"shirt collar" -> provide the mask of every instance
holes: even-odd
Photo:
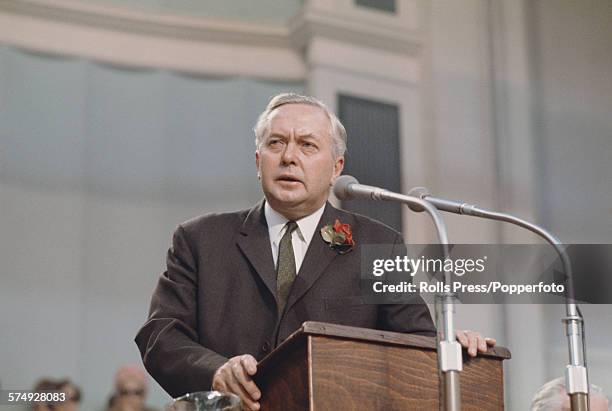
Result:
[[[264,212],[270,235],[270,239],[277,245],[280,240],[281,235],[285,225],[289,220],[271,207],[266,200],[264,207]],[[296,221],[298,227],[297,231],[302,241],[309,244],[317,228],[319,222],[324,211],[326,203],[324,205],[313,213]]]

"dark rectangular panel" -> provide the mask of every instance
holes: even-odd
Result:
[[[359,6],[367,7],[387,12],[394,13],[396,12],[396,0],[355,0],[355,4]]]
[[[338,95],[338,110],[340,118],[346,128],[348,137],[348,147],[344,174],[352,175],[364,184],[382,187],[395,192],[401,191],[399,147],[399,111],[398,106],[345,95]],[[401,205],[392,203],[363,200],[352,200],[343,202],[343,208],[377,219],[399,231],[402,229]]]

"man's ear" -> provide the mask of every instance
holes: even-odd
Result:
[[[260,165],[260,155],[258,150],[256,150],[255,153],[256,166],[257,170],[257,176],[259,180],[261,178]]]
[[[334,168],[332,178],[330,185],[333,185],[335,181],[341,174],[343,170],[344,164],[344,156],[338,156],[335,161],[334,166]]]

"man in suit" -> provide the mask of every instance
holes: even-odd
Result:
[[[251,378],[257,373],[257,362],[308,320],[319,321],[434,336],[435,329],[426,304],[386,305],[364,304],[360,289],[360,246],[364,244],[385,244],[388,257],[400,254],[405,246],[399,233],[377,221],[337,209],[327,202],[330,188],[343,169],[347,134],[337,117],[315,98],[291,94],[281,94],[272,99],[256,124],[256,164],[265,199],[252,209],[233,213],[206,215],[178,225],[167,260],[167,270],[161,277],[152,299],[149,318],[136,337],[147,370],[171,396],[212,388],[239,395],[247,409],[258,410],[261,393]],[[457,337],[473,356],[495,342],[476,333],[460,332]],[[330,241],[321,234],[321,227],[334,224],[344,234]]]

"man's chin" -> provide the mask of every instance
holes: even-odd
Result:
[[[274,196],[271,198],[269,198],[270,203],[278,206],[285,209],[289,208],[293,208],[297,207],[305,201],[304,197],[299,195],[295,194],[287,194]]]
[[[266,199],[272,208],[280,212],[286,212],[297,211],[304,207],[304,203],[307,202],[307,197],[304,193],[294,192],[288,192],[285,190],[266,193]]]
[[[277,185],[269,192],[269,196],[273,197],[278,202],[286,203],[290,205],[302,202],[307,199],[308,195],[302,184],[292,184],[288,185]]]

